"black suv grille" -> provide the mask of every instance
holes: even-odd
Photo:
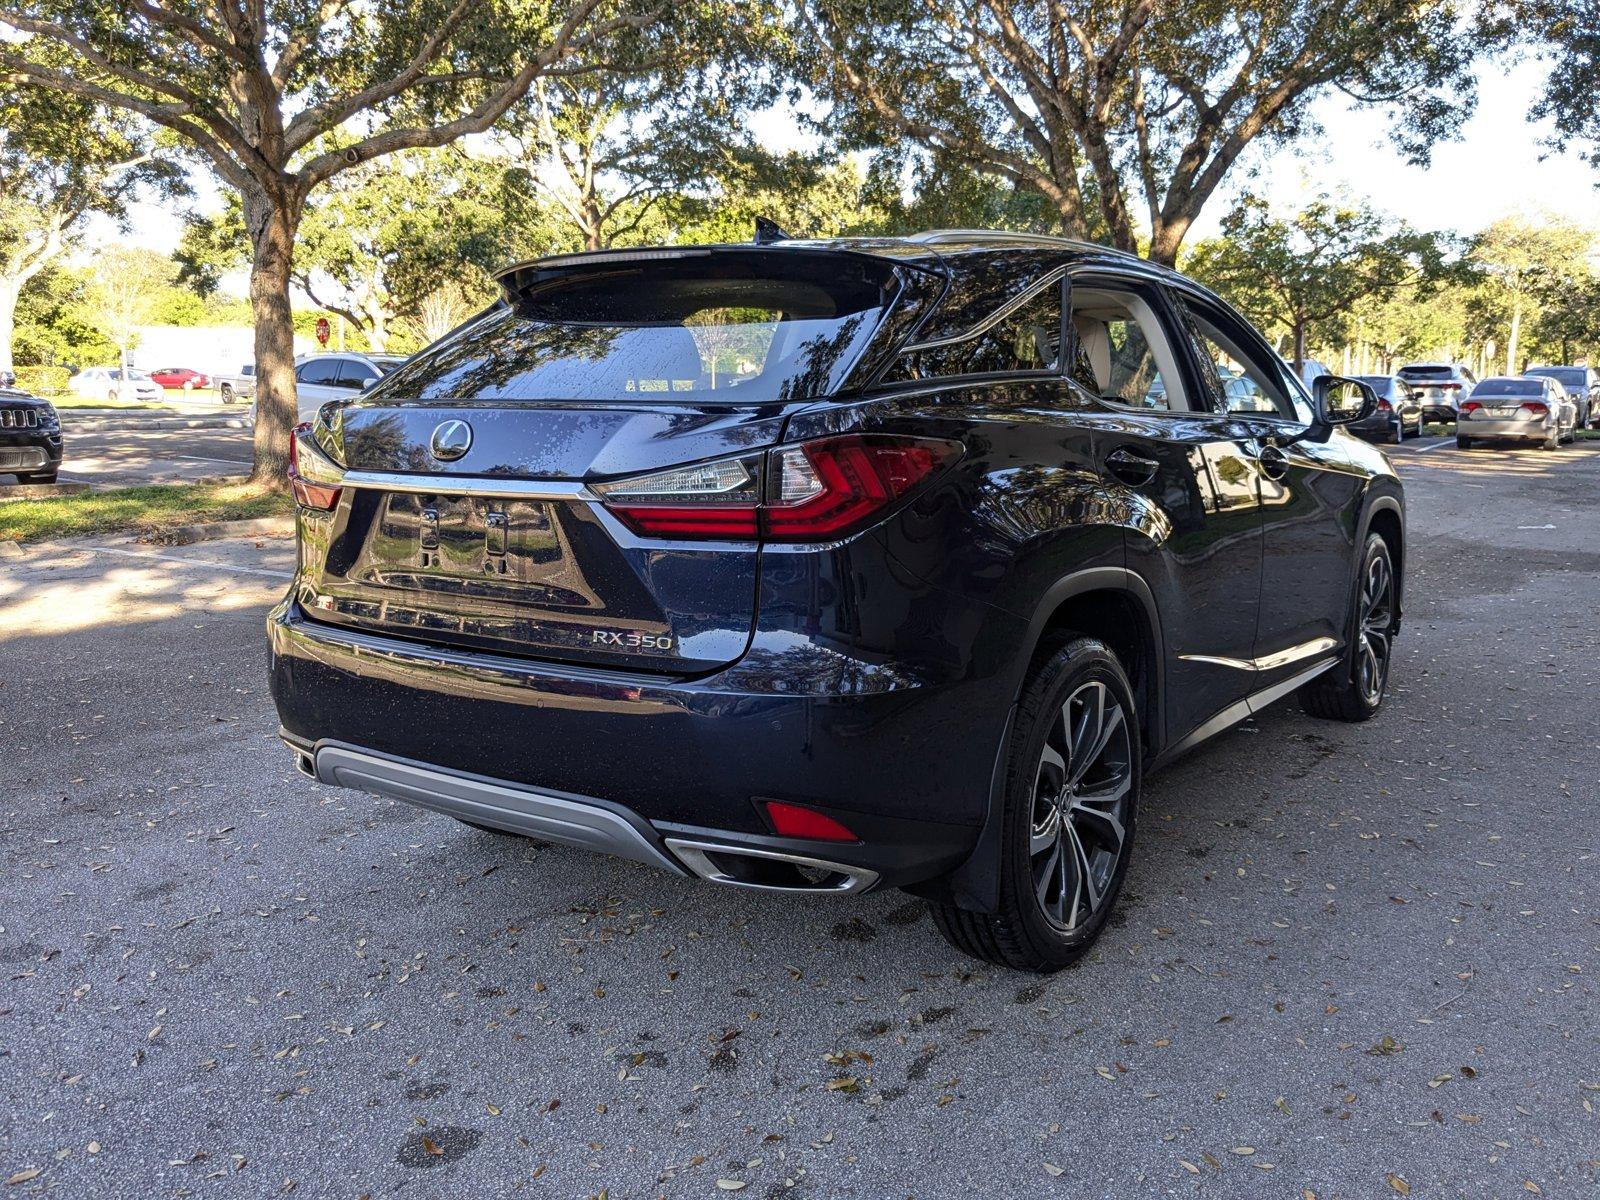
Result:
[[[39,427],[39,415],[38,410],[31,408],[0,408],[0,429],[35,428]]]

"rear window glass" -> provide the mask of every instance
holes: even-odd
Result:
[[[1447,366],[1416,366],[1402,368],[1398,373],[1400,377],[1409,381],[1420,380],[1448,380],[1454,378],[1453,369]]]
[[[394,370],[382,384],[384,395],[396,396],[525,399],[770,402],[824,395],[841,383],[871,337],[895,287],[893,267],[846,255],[767,251],[593,264],[572,270],[530,271],[513,302]]]
[[[1475,397],[1484,396],[1500,396],[1533,397],[1542,396],[1544,389],[1543,384],[1534,380],[1516,379],[1491,379],[1480,382],[1471,394]]]
[[[1586,383],[1585,372],[1582,368],[1542,368],[1529,370],[1527,374],[1531,376],[1552,378],[1569,387],[1581,387]]]
[[[1392,377],[1386,376],[1358,376],[1359,380],[1370,385],[1376,394],[1383,397],[1392,397],[1394,393],[1394,381]]]

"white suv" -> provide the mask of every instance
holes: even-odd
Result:
[[[295,369],[298,416],[299,421],[312,421],[321,405],[331,400],[349,399],[405,361],[404,356],[345,352],[309,355],[298,360]],[[254,419],[255,411],[253,402],[250,416]]]

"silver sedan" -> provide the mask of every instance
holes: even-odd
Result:
[[[1467,449],[1477,442],[1488,440],[1534,441],[1544,449],[1555,449],[1561,441],[1570,441],[1575,436],[1577,409],[1564,388],[1553,379],[1533,377],[1492,377],[1479,382],[1459,411],[1456,430],[1458,448]]]

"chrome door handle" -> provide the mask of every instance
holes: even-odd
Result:
[[[1289,460],[1287,456],[1278,446],[1270,443],[1262,448],[1258,456],[1258,461],[1263,474],[1274,480],[1281,480],[1288,470]]]
[[[1120,447],[1106,457],[1106,465],[1112,474],[1124,482],[1134,486],[1138,486],[1151,482],[1160,466],[1158,461],[1137,454],[1125,447]]]

